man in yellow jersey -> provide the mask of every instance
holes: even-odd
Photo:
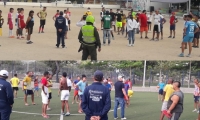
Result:
[[[52,92],[51,87],[53,86],[52,81],[52,75],[49,71],[49,77],[47,83],[48,81],[48,93],[49,91],[48,101],[47,110],[51,110],[50,106],[49,108],[50,101],[52,98]]]
[[[47,17],[46,7],[43,7],[43,11],[42,9],[41,11],[37,13],[37,15],[40,19],[40,23],[39,32],[39,34],[41,30],[41,33],[44,33],[44,26],[46,22],[46,15]]]
[[[32,72],[30,71],[28,71],[27,74],[22,83],[22,87],[23,85],[22,89],[25,93],[24,100],[26,106],[30,106],[29,105],[27,102],[27,96],[30,95],[31,95],[32,105],[35,105],[34,100],[34,95],[33,91],[31,87],[32,77]]]
[[[17,98],[17,91],[19,90],[18,86],[20,83],[19,78],[18,80],[17,74],[14,74],[14,76],[10,81],[11,84],[13,89],[14,97],[15,98]]]
[[[92,15],[92,12],[90,11],[90,7],[88,7],[87,12],[86,10],[85,15],[86,15],[89,16],[87,15]]]
[[[174,91],[173,87],[172,83],[173,85],[173,80],[171,79],[169,79],[167,84],[164,88],[163,95],[163,105],[162,103],[161,113],[160,120],[163,120],[164,116],[163,112],[162,111],[168,110],[167,109],[167,107],[168,101],[170,97]]]

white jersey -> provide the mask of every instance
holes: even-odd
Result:
[[[163,16],[159,14],[155,14],[154,17],[154,23],[155,25],[159,25],[160,23],[161,18],[165,18]]]
[[[67,14],[63,14],[63,16],[66,20],[66,26],[68,26],[68,19],[66,17]]]
[[[148,21],[148,22],[152,22],[153,18],[153,15],[149,15],[151,14],[147,15]]]

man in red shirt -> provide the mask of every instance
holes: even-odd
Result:
[[[172,30],[174,34],[173,38],[175,38],[175,28],[176,26],[175,25],[178,21],[177,17],[175,16],[175,12],[172,12],[172,16],[170,18],[170,36],[167,38],[172,38]]]
[[[60,15],[60,13],[58,9],[56,13],[53,17],[54,22],[55,21],[57,17],[61,16]]]
[[[50,74],[49,73],[47,70],[46,73],[45,71],[41,80],[42,88],[41,97],[42,95],[42,104],[43,102],[42,109],[42,116],[45,118],[49,118],[49,117],[46,113],[48,102],[49,93],[48,92],[48,87],[50,87],[48,84],[47,78],[48,79]]]
[[[148,39],[147,35],[148,31],[147,18],[146,14],[146,10],[143,10],[143,11],[139,16],[140,27],[141,39],[144,37],[142,37],[144,30],[145,32],[145,38]]]

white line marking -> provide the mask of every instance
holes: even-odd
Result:
[[[35,113],[25,112],[15,111],[11,111],[14,113],[26,114],[35,115],[41,115],[41,113]],[[79,116],[80,115],[81,116],[86,114],[71,114],[69,115],[75,116]],[[47,115],[56,116],[60,116],[62,114],[49,114]]]
[[[63,120],[62,110],[61,109],[60,120]]]

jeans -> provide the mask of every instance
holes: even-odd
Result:
[[[131,30],[129,30],[128,33],[129,44],[134,44],[135,38],[135,29]]]
[[[56,46],[60,47],[59,46],[60,44],[60,40],[62,43],[62,47],[65,47],[65,43],[64,38],[65,34],[66,33],[62,32],[57,31],[57,42]]]
[[[108,44],[110,44],[110,29],[104,29],[103,32],[103,42],[105,45],[106,41],[106,37],[108,37]]]
[[[121,118],[124,118],[125,108],[125,103],[124,98],[122,98],[116,97],[115,99],[114,112],[114,118],[115,118],[119,117],[117,115],[117,110],[120,103],[121,111]]]
[[[0,113],[0,120],[10,120],[10,115],[12,111],[12,107],[11,109],[10,105],[8,109],[1,112]]]

